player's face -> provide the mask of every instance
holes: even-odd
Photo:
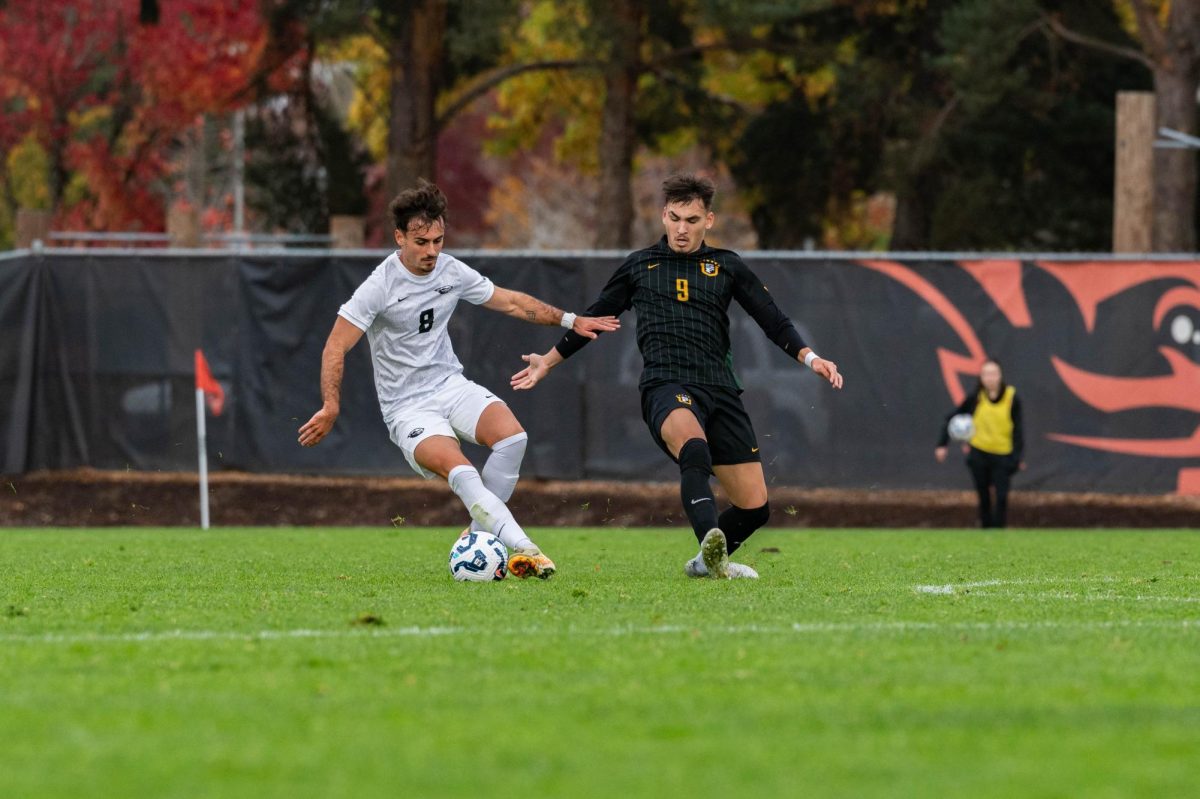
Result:
[[[694,199],[686,203],[670,203],[664,207],[662,217],[668,244],[673,251],[680,253],[689,253],[698,250],[703,243],[705,232],[711,228],[715,220],[714,214],[705,208],[702,200]]]
[[[990,394],[995,394],[999,389],[1002,379],[1002,372],[1000,366],[993,362],[986,362],[981,369],[980,376],[981,382],[985,390]]]
[[[440,219],[428,224],[422,220],[412,220],[406,231],[395,229],[395,240],[399,248],[399,257],[402,264],[411,272],[417,275],[426,275],[432,272],[443,247],[444,241],[444,222]]]

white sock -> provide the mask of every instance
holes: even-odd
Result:
[[[448,482],[451,489],[460,499],[466,507],[472,518],[479,522],[482,528],[496,536],[508,549],[538,549],[516,521],[507,507],[497,496],[486,488],[479,473],[473,466],[464,465],[453,468],[448,476]]]
[[[520,467],[526,450],[528,435],[524,431],[495,443],[489,456],[481,472],[484,487],[493,493],[503,502],[507,502],[511,497],[519,478]],[[474,519],[470,528],[477,531],[485,529]]]

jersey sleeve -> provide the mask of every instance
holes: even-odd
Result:
[[[1014,392],[1011,408],[1011,417],[1013,426],[1012,431],[1012,452],[1013,458],[1016,463],[1020,463],[1024,458],[1024,445],[1023,414],[1021,401],[1019,396]]]
[[[475,305],[480,305],[488,301],[493,296],[495,287],[492,281],[473,268],[461,261],[454,259],[455,266],[459,273],[461,284],[459,295],[463,300]]]
[[[734,298],[762,329],[767,337],[783,350],[791,358],[796,359],[799,352],[807,346],[792,322],[778,307],[765,286],[743,261],[736,257],[732,259],[734,282]]]
[[[386,307],[387,294],[384,278],[384,265],[381,264],[356,290],[350,299],[340,307],[338,314],[359,329],[364,331],[368,330],[378,314]]]
[[[605,285],[596,301],[591,304],[583,315],[588,316],[618,316],[632,306],[633,285],[630,279],[634,258],[626,260]],[[588,343],[591,339],[568,330],[555,347],[564,359],[568,358]]]

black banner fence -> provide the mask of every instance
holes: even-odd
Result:
[[[765,253],[745,257],[819,354],[837,361],[847,381],[839,393],[784,356],[737,306],[733,306],[734,360],[760,440],[768,482],[780,485],[899,488],[966,487],[965,470],[935,463],[933,449],[941,419],[972,386],[983,356],[997,357],[1024,402],[1026,425],[1026,489],[1135,493],[1200,492],[1200,262],[1191,260],[1003,259],[811,257]],[[208,427],[211,469],[320,474],[408,475],[408,466],[389,440],[377,406],[365,340],[347,359],[342,415],[329,439],[311,450],[296,444],[297,428],[319,405],[320,354],[338,308],[382,257],[382,253],[176,254],[47,251],[0,258],[0,467],[6,473],[88,466],[104,469],[191,470],[196,462],[191,352],[203,348],[227,395],[226,412]],[[451,333],[467,374],[508,401],[530,434],[525,477],[671,480],[676,472],[643,429],[636,385],[641,367],[630,313],[622,330],[588,346],[532,392],[512,392],[507,384],[523,353],[547,350],[562,331],[532,326],[464,302],[451,321]],[[583,311],[622,259],[618,254],[526,254],[456,253],[502,286],[525,291],[566,309]]]

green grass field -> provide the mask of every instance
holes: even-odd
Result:
[[[1196,796],[1200,755],[1200,535],[1196,532],[763,531],[741,556],[763,573],[758,581],[688,581],[681,572],[691,534],[681,530],[537,530],[535,535],[561,568],[552,581],[455,584],[444,567],[454,530],[0,530],[0,797],[51,797],[690,796],[932,796],[1039,797]]]

